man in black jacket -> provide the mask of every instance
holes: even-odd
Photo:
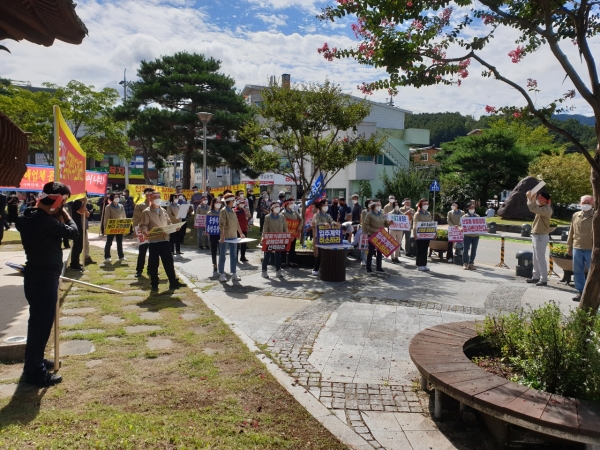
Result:
[[[5,228],[8,229],[6,223],[5,224],[6,208],[7,199],[4,194],[0,193],[0,245],[2,242]]]
[[[76,225],[64,207],[70,193],[69,187],[61,183],[45,183],[38,206],[26,209],[17,220],[16,227],[20,233],[27,260],[24,271],[24,292],[30,307],[24,369],[21,381],[45,387],[54,385],[62,381],[62,377],[48,372],[54,369],[54,361],[44,360],[44,354],[54,320],[56,305],[58,298],[59,278],[62,272],[63,260],[61,244],[64,238],[75,240],[79,233]]]

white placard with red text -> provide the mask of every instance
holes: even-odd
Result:
[[[409,216],[402,214],[388,214],[387,216],[389,221],[394,223],[389,226],[389,230],[392,231],[392,230],[409,231],[410,229],[410,220]]]
[[[461,225],[464,234],[487,234],[488,232],[485,217],[461,217]]]
[[[454,226],[449,226],[448,229],[448,241],[451,242],[463,242],[464,240],[464,234],[460,227]]]

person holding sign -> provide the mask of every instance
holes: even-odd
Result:
[[[210,248],[208,235],[207,237],[206,233],[206,226],[197,228],[197,233],[198,249],[208,249]],[[205,196],[203,194],[200,200],[196,209],[196,215],[205,216],[209,214],[210,208],[208,204],[208,198]]]
[[[317,276],[319,275],[319,271],[321,260],[321,253],[316,244],[317,240],[316,238],[318,234],[317,231],[319,225],[323,224],[330,228],[338,225],[328,213],[329,207],[326,199],[323,199],[313,204],[317,210],[313,217],[311,224],[314,239],[313,240],[313,251],[315,255],[315,263],[313,268],[312,275]]]
[[[217,253],[219,249],[219,244],[220,238],[219,229],[216,225],[216,233],[211,232],[207,225],[206,231],[210,237],[210,243],[211,255],[213,266],[213,277],[218,276]],[[211,208],[207,215],[207,222],[209,217],[216,217],[217,223],[222,205],[218,198],[214,197],[211,202]]]
[[[107,232],[107,225],[109,220],[114,219],[125,219],[126,216],[124,208],[120,203],[120,194],[111,193],[109,197],[109,204],[105,208],[103,224],[105,232]],[[123,250],[123,234],[107,234],[107,240],[104,251],[105,263],[111,263],[111,256],[110,252],[113,241],[116,239],[119,261],[126,261]]]
[[[290,249],[288,253],[287,261],[290,267],[297,267],[295,246],[297,237],[300,237],[303,231],[303,223],[301,214],[293,210],[295,200],[294,197],[290,197],[284,204],[284,209],[282,213],[288,224],[288,230],[293,234],[294,238],[290,245]],[[292,228],[292,224],[297,226],[293,227]]]
[[[278,203],[275,202],[270,205],[271,212],[265,219],[263,230],[263,233],[287,233],[288,229],[287,222],[284,216],[280,214],[281,208]],[[267,267],[270,259],[274,258],[276,270],[276,275],[281,278],[283,277],[281,270],[281,252],[265,252],[262,264],[262,272],[261,276],[264,278],[269,278],[267,271]]]
[[[167,234],[162,234],[149,236],[149,232],[154,228],[167,226],[171,224],[170,220],[165,210],[161,208],[161,197],[160,193],[150,194],[152,197],[152,205],[143,211],[139,224],[139,228],[143,235],[147,237],[149,242],[149,251],[148,270],[150,274],[151,286],[152,291],[157,292],[159,282],[158,275],[159,259],[162,263],[165,271],[169,280],[169,290],[177,289],[184,286],[180,283],[175,274],[173,258],[170,248]]]
[[[459,209],[457,202],[453,202],[451,206],[451,210],[447,214],[447,218],[448,226],[460,227],[460,218],[466,214],[463,211]],[[448,241],[447,258],[447,262],[451,263],[453,260],[452,255],[454,242]]]
[[[411,234],[413,226],[413,218],[415,214],[415,210],[411,208],[411,202],[412,202],[410,198],[405,198],[403,201],[403,207],[400,208],[400,212],[408,216],[409,218],[409,230],[404,232],[404,245],[405,257],[410,257],[415,256],[411,252],[411,247],[410,242]]]
[[[178,202],[180,197],[175,194],[171,194],[169,198],[169,203],[166,210],[168,216],[171,224],[174,224],[182,221],[179,217],[179,211],[180,207]],[[181,255],[180,246],[181,242],[180,235],[177,231],[177,233],[172,233],[169,235],[169,239],[171,250],[172,255]]]
[[[242,194],[238,196],[234,203],[234,211],[236,214],[241,230],[244,235],[247,235],[248,229],[249,220],[251,216],[249,210],[246,206],[246,202],[243,197],[243,191],[240,191]],[[245,242],[237,244],[236,260],[243,262],[247,262],[246,256],[247,244]]]
[[[369,237],[378,232],[380,228],[389,226],[391,222],[387,220],[386,216],[382,211],[381,202],[376,199],[371,202],[370,209],[365,218],[362,229],[363,229],[363,233],[367,233]],[[382,252],[374,246],[370,241],[369,243],[366,268],[368,273],[372,273],[372,262],[373,254],[376,254],[376,272],[384,272],[382,265]]]
[[[547,286],[548,270],[546,260],[546,249],[549,243],[550,223],[550,219],[552,215],[551,198],[549,193],[545,192],[540,193],[529,191],[526,193],[527,201],[527,205],[530,211],[534,213],[535,217],[532,226],[533,262],[533,271],[532,278],[526,281],[529,283],[534,283],[538,286]]]
[[[145,198],[144,202],[136,205],[134,209],[133,218],[133,224],[134,230],[139,227],[140,221],[144,210],[150,207],[152,200],[152,196],[154,192],[154,188],[148,187],[143,190]],[[146,259],[146,255],[148,248],[148,241],[144,239],[144,242],[139,244],[138,250],[138,254],[135,277],[137,278],[141,277],[145,264]]]
[[[463,243],[464,247],[463,252],[463,270],[476,270],[474,263],[476,256],[477,249],[479,241],[479,235],[473,234],[465,233]],[[463,215],[463,218],[481,217],[475,213],[475,208],[476,206],[474,202],[467,205],[467,213]]]
[[[431,270],[427,266],[427,254],[429,246],[429,239],[418,239],[417,232],[417,224],[420,222],[432,222],[432,216],[428,211],[429,204],[427,199],[421,198],[417,205],[417,211],[413,219],[413,230],[416,240],[417,253],[416,258],[416,264],[419,271],[427,271]]]
[[[393,238],[399,243],[401,244],[404,231],[399,229],[394,229],[391,227],[387,230]],[[393,200],[391,209],[389,211],[388,220],[391,220],[389,215],[404,215],[400,210],[400,206],[399,201]],[[399,259],[401,246],[399,246],[392,254],[391,262],[395,263],[400,263]]]
[[[241,277],[236,273],[236,257],[237,243],[228,243],[224,241],[227,239],[236,239],[239,233],[240,237],[244,238],[245,236],[241,229],[236,213],[233,209],[235,197],[232,193],[228,193],[223,196],[225,207],[220,211],[219,218],[220,239],[219,244],[220,253],[219,258],[219,271],[220,277],[219,281],[226,282],[227,278],[224,271],[227,249],[229,246],[230,260],[230,268],[232,275],[232,281],[240,281]]]

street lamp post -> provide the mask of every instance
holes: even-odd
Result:
[[[206,177],[207,173],[206,161],[207,154],[206,149],[206,140],[207,126],[208,122],[212,119],[213,115],[212,113],[204,112],[200,112],[196,114],[203,125],[203,163],[202,186],[202,192],[204,196],[206,193]]]

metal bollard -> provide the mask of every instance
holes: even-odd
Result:
[[[505,238],[503,237],[501,237],[501,258],[500,263],[495,266],[496,267],[510,269],[505,263]]]
[[[549,267],[548,276],[555,276],[559,278],[561,277],[553,270],[554,265],[552,255],[551,255],[553,248],[553,243],[551,242],[549,242],[550,251],[549,258]]]

